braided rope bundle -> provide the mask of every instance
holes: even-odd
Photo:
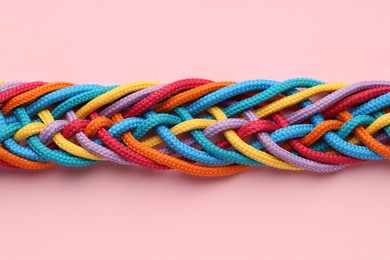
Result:
[[[39,169],[55,164],[80,167],[106,160],[125,165],[138,165],[156,169],[176,169],[190,174],[202,176],[222,176],[242,171],[250,167],[267,165],[276,168],[290,170],[307,170],[321,173],[337,171],[349,165],[368,160],[390,159],[390,112],[390,82],[382,81],[359,82],[354,84],[342,83],[327,84],[313,79],[298,78],[281,82],[266,80],[253,80],[241,82],[217,82],[201,79],[185,79],[166,84],[158,82],[143,81],[114,86],[102,86],[94,84],[77,85],[66,82],[0,82],[0,166]]]

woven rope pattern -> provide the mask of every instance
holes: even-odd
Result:
[[[185,79],[166,84],[158,82],[145,81],[113,86],[102,86],[94,84],[78,85],[66,82],[0,82],[0,165],[4,167],[17,167],[29,169],[41,169],[55,164],[80,167],[106,160],[125,165],[135,165],[164,170],[173,169],[199,176],[223,176],[242,171],[250,167],[265,166],[289,170],[307,170],[321,173],[337,171],[349,165],[368,160],[382,160],[390,158],[390,112],[390,81],[372,81],[353,83],[326,83],[311,79],[297,78],[281,82],[266,80],[254,80],[239,82],[215,82],[203,79]]]

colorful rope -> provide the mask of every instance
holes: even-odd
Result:
[[[55,164],[80,167],[106,160],[125,165],[138,165],[156,169],[176,169],[190,174],[202,176],[223,176],[242,171],[250,167],[267,165],[278,169],[295,170],[307,170],[320,173],[337,171],[349,165],[368,160],[390,159],[390,81],[369,81],[352,84],[344,83],[326,83],[312,79],[298,78],[281,82],[266,80],[253,80],[241,82],[215,82],[203,79],[185,79],[166,84],[158,82],[145,81],[113,86],[102,86],[94,84],[77,85],[66,82],[0,82],[0,165],[4,167],[16,167],[30,169],[41,169]]]

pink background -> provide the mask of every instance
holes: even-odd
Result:
[[[390,259],[390,174],[388,161],[357,166],[334,175],[321,177],[277,171],[267,168],[257,169],[228,178],[208,179],[105,164],[79,169],[53,168],[40,172],[0,170],[0,259]],[[169,81],[187,77],[201,77],[216,80],[241,80],[259,78],[282,80],[294,77],[311,77],[327,81],[352,81],[390,78],[390,2],[386,0],[356,1],[327,0],[263,1],[232,0],[162,1],[101,1],[2,0],[0,4],[0,76],[6,81],[21,79],[54,81],[65,80],[80,83],[114,84],[147,79]]]

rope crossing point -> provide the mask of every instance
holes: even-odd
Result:
[[[184,79],[169,83],[143,81],[111,86],[88,84],[79,85],[67,82],[0,82],[0,165],[4,167],[34,169],[41,169],[55,164],[78,167],[87,166],[104,160],[131,166],[140,166],[163,170],[174,169],[198,176],[221,176],[233,174],[252,167],[267,166],[287,170],[305,170],[321,173],[338,171],[349,165],[371,160],[390,159],[390,81],[370,81],[354,83],[326,83],[311,79],[297,78],[280,82],[269,80],[252,80],[240,82],[215,82],[203,79]]]

